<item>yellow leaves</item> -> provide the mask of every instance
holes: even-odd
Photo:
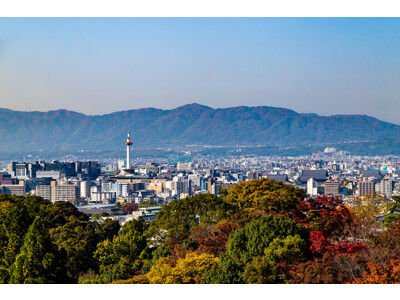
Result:
[[[1,202],[0,203],[0,213],[3,214],[4,214],[11,209],[12,205],[13,204],[9,201],[3,201]]]
[[[205,253],[198,255],[195,253],[189,253],[183,258],[178,259],[175,267],[171,266],[170,262],[170,258],[162,258],[152,267],[147,275],[149,282],[153,284],[172,284],[195,283],[197,279],[201,278],[206,271],[218,264],[218,258],[210,254]]]
[[[372,220],[381,215],[388,213],[390,203],[381,197],[376,197],[367,195],[369,196],[357,197],[353,198],[351,202],[351,206],[353,210],[354,214],[358,219],[366,221],[368,220]]]
[[[160,258],[156,263],[150,270],[147,274],[147,278],[149,279],[149,283],[153,284],[174,283],[173,270],[172,266],[168,263],[169,258]]]

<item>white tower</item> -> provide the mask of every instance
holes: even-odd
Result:
[[[129,132],[128,131],[127,141],[124,143],[127,147],[127,155],[126,168],[129,169],[130,169],[130,147],[133,143],[130,140]]]

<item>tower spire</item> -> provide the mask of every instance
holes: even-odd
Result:
[[[130,147],[133,143],[130,140],[130,135],[128,131],[127,140],[124,144],[127,146],[127,155],[126,168],[129,169],[130,169]]]

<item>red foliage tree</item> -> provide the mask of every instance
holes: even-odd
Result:
[[[188,237],[200,243],[198,248],[197,248],[196,252],[200,254],[205,253],[212,254],[216,256],[223,252],[226,252],[226,244],[229,238],[230,233],[231,233],[239,228],[238,224],[234,222],[229,222],[220,224],[199,227]]]
[[[355,253],[367,249],[367,245],[360,242],[352,243],[348,240],[344,240],[333,243],[328,239],[324,237],[323,233],[320,231],[315,231],[310,234],[310,240],[311,244],[310,249],[313,254],[321,256],[327,252],[336,253]]]
[[[336,197],[320,196],[314,198],[310,198],[302,202],[298,205],[298,209],[301,214],[298,213],[294,215],[295,219],[294,220],[302,224],[307,223],[315,230],[322,231],[325,236],[332,238],[343,238],[348,228],[352,226],[353,220],[349,209],[344,205],[343,201]]]
[[[132,214],[132,212],[137,210],[138,208],[138,204],[134,203],[136,202],[130,202],[132,203],[127,203],[122,206],[122,210],[126,211],[128,214]]]

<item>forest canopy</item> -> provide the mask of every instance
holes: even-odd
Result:
[[[400,201],[388,204],[379,199],[365,197],[354,199],[352,207],[333,197],[307,198],[303,190],[269,179],[261,179],[240,183],[227,190],[222,191],[222,195],[201,194],[173,201],[163,206],[154,221],[148,222],[141,218],[126,223],[121,227],[117,221],[107,219],[101,223],[80,212],[71,202],[51,202],[35,196],[20,197],[0,194],[0,283],[165,283],[212,283],[217,284],[262,283],[400,283],[400,222],[396,212]],[[130,212],[138,209],[136,205],[123,207]],[[386,218],[376,218],[385,213]]]

